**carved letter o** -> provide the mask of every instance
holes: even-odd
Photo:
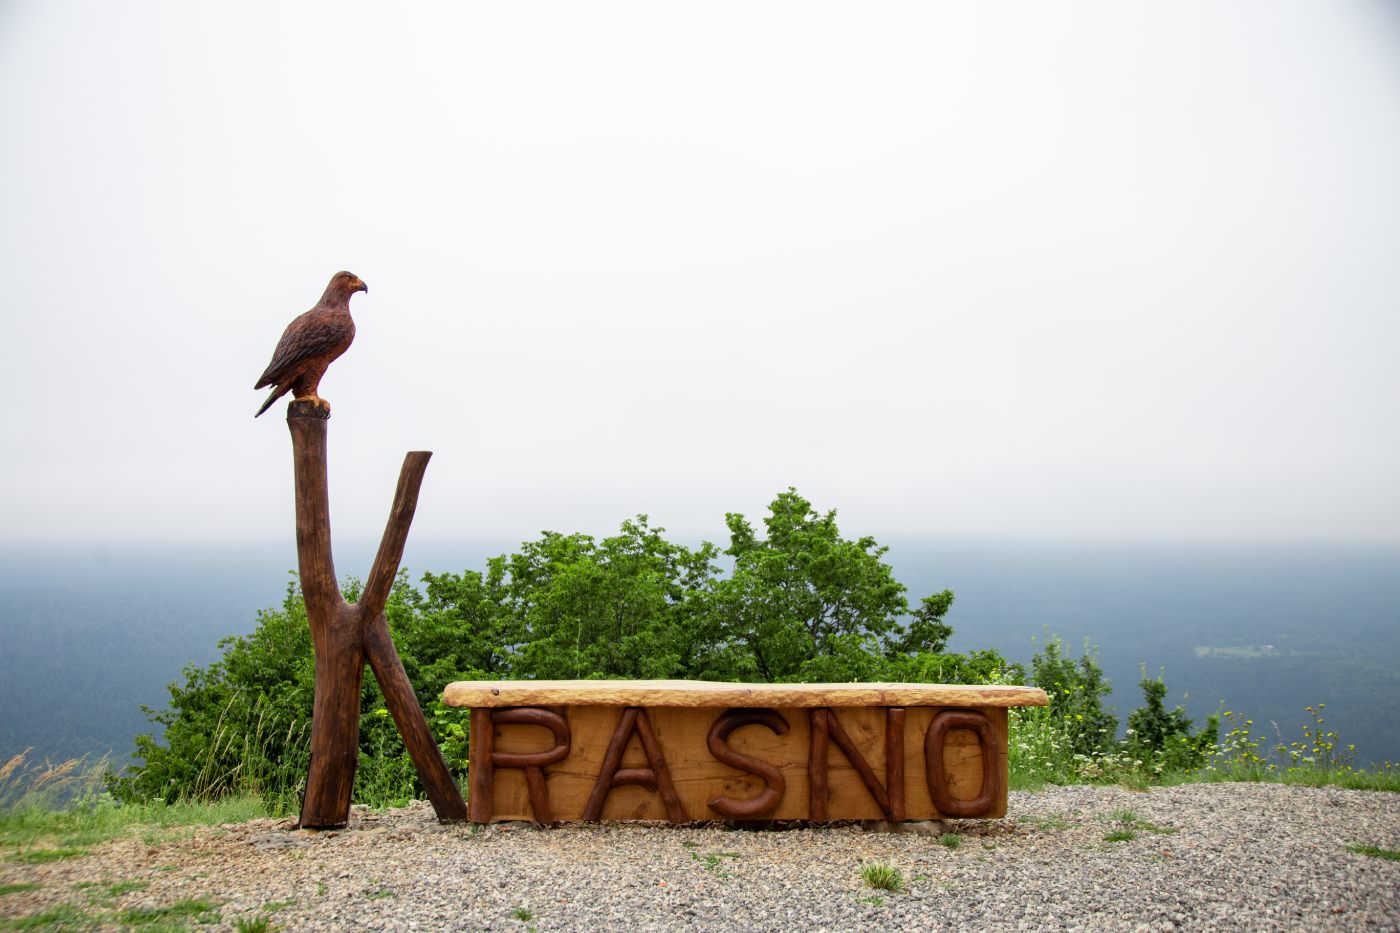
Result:
[[[990,812],[1002,793],[996,733],[989,718],[982,711],[967,709],[944,709],[935,715],[925,735],[924,746],[927,784],[933,804],[941,815],[956,817],[976,817]],[[947,733],[954,729],[969,729],[977,733],[982,755],[982,786],[977,796],[969,799],[959,799],[952,796],[949,790],[944,769],[943,751]]]

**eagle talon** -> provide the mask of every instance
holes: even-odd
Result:
[[[315,407],[329,413],[331,409],[330,403],[322,397],[313,394],[311,395],[296,397],[294,401],[309,402]]]

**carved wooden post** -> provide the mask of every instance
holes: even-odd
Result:
[[[390,637],[383,609],[400,562],[430,452],[411,452],[406,455],[386,529],[359,602],[350,605],[341,596],[332,558],[327,475],[327,412],[308,400],[290,403],[287,418],[293,445],[299,572],[315,654],[315,682],[310,761],[306,790],[298,825],[305,828],[334,828],[347,823],[358,756],[360,698],[364,664],[368,660],[384,694],[386,703],[440,820],[467,820],[467,808],[435,742]]]

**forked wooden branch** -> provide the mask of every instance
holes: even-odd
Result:
[[[316,663],[310,762],[299,827],[328,828],[344,825],[348,820],[358,754],[360,690],[366,660],[383,690],[388,708],[438,816],[441,820],[466,820],[468,811],[428,726],[389,633],[384,607],[399,566],[430,452],[410,452],[405,459],[386,529],[360,601],[351,606],[341,596],[332,558],[327,475],[327,427],[325,412],[310,402],[293,401],[286,415],[293,440],[299,568]]]

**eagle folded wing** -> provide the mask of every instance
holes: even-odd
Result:
[[[333,315],[315,309],[299,316],[288,325],[277,346],[272,360],[254,388],[258,389],[280,383],[306,361],[324,355],[338,356],[348,345],[354,334],[354,327],[347,315]]]

